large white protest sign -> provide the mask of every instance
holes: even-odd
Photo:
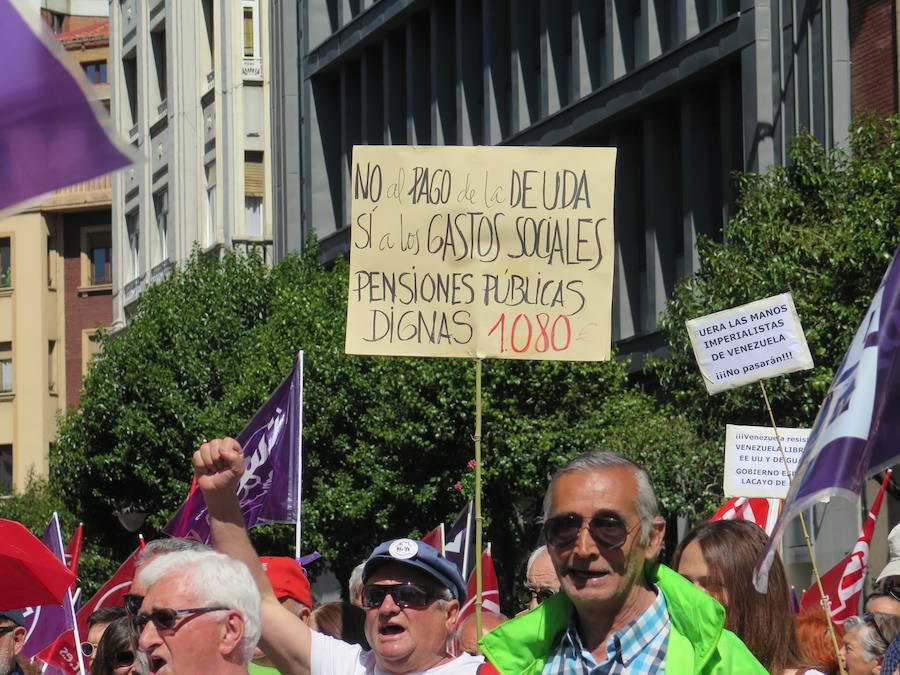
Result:
[[[810,429],[779,428],[778,432],[787,462],[787,467],[779,449],[774,429],[769,427],[728,425],[726,429],[725,462],[723,488],[726,497],[746,497],[785,498],[790,484],[790,478],[795,471],[810,434]]]
[[[708,392],[712,394],[778,375],[813,368],[813,361],[790,293],[786,293],[687,321],[687,327],[696,358]]]

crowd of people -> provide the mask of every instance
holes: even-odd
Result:
[[[214,548],[181,538],[150,541],[136,561],[134,580],[122,607],[104,607],[92,613],[81,649],[92,675],[168,675],[248,673],[402,675],[660,673],[807,675],[900,675],[900,558],[879,575],[879,590],[868,598],[864,613],[831,628],[823,609],[796,613],[783,566],[776,557],[766,594],[759,594],[752,585],[753,569],[767,543],[767,535],[754,523],[738,520],[702,522],[679,542],[668,568],[657,561],[666,531],[652,486],[644,470],[618,454],[594,450],[570,461],[552,477],[543,502],[544,544],[530,555],[526,567],[524,608],[514,618],[482,611],[480,640],[474,614],[457,621],[468,590],[456,566],[424,541],[396,539],[381,543],[351,576],[347,602],[329,602],[316,607],[304,569],[292,558],[258,557],[247,534],[235,492],[244,468],[242,448],[231,438],[205,443],[194,457],[197,480],[209,511]],[[14,659],[25,637],[24,616],[19,610],[0,612],[0,675],[23,672]]]

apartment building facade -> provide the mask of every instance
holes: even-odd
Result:
[[[56,417],[70,407],[77,407],[82,378],[98,348],[98,334],[111,323],[111,182],[107,176],[57,190],[0,223],[0,494],[25,489],[29,474],[47,475],[49,450],[56,437]],[[108,108],[107,64],[109,30],[105,2],[62,2],[43,0],[33,6],[71,58],[80,65],[98,104]]]
[[[233,2],[162,0],[114,0],[110,1],[112,115],[120,134],[139,150],[145,161],[118,173],[113,179],[113,248],[120,263],[113,271],[114,327],[123,328],[145,287],[168,276],[174,265],[185,260],[196,247],[213,254],[225,247],[257,248],[271,258],[270,155],[268,49],[268,12],[265,0],[241,0]]]

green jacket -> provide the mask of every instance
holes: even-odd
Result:
[[[739,675],[768,675],[766,671],[736,635],[724,628],[724,609],[719,603],[669,568],[659,565],[654,581],[664,595],[671,622],[665,663],[667,675],[696,674],[709,675],[731,673]],[[502,675],[540,674],[561,634],[566,630],[572,610],[572,604],[564,593],[557,593],[533,610],[496,627],[484,636],[480,642],[484,654]]]

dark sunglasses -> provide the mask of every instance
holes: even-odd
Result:
[[[861,618],[866,622],[873,626],[878,636],[883,641],[885,645],[890,645],[891,641],[886,638],[880,628],[877,622],[873,613],[867,612],[863,614]]]
[[[89,657],[95,652],[97,648],[96,644],[85,641],[80,644],[80,650],[83,656]]]
[[[536,588],[526,584],[526,588],[530,595],[530,599],[532,598],[536,599],[539,604],[555,594],[554,590],[547,588]]]
[[[629,530],[619,517],[596,515],[588,519],[572,513],[567,513],[550,518],[544,524],[544,533],[548,543],[554,547],[565,547],[574,543],[586,522],[590,534],[595,541],[604,548],[612,550],[617,549],[624,545],[628,536],[641,523],[639,522]]]
[[[157,630],[169,630],[173,629],[179,616],[194,614],[200,614],[218,611],[225,611],[231,609],[227,607],[217,606],[216,607],[194,608],[177,610],[170,608],[155,608],[149,613],[142,612],[137,615],[134,620],[135,628],[138,634],[142,633],[147,624],[152,621]]]
[[[133,651],[120,651],[115,654],[115,662],[117,668],[131,666],[134,662],[135,656]]]
[[[123,597],[123,603],[127,613],[132,617],[137,616],[144,598],[145,596],[131,593],[126,593]]]
[[[390,595],[394,603],[399,607],[417,609],[424,608],[436,598],[435,594],[428,589],[415,583],[408,582],[400,584],[371,584],[364,587],[362,594],[362,606],[367,609],[379,608],[387,595]]]

